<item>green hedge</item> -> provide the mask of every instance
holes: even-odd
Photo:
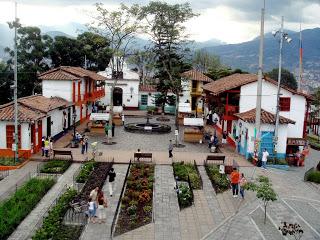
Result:
[[[307,179],[307,181],[315,182],[316,183],[320,183],[320,171],[318,171],[314,170],[314,171],[309,172],[306,179]]]
[[[76,182],[79,183],[85,183],[88,179],[90,175],[94,168],[97,164],[95,161],[88,161],[90,162],[86,162],[82,167],[77,177],[76,178]]]
[[[3,166],[15,166],[21,164],[23,161],[23,159],[17,159],[19,160],[15,162],[14,158],[10,157],[0,157],[0,165]]]
[[[194,165],[190,163],[178,162],[180,163],[173,163],[173,170],[176,176],[181,180],[187,181],[188,179],[188,175],[189,175],[192,188],[195,189],[201,189],[201,182],[200,177],[198,174]]]
[[[5,239],[11,235],[17,227],[23,220],[34,208],[37,204],[52,186],[54,185],[55,181],[52,179],[41,179],[33,178],[26,183],[20,188],[17,191],[11,198],[1,203],[0,204],[0,239]]]
[[[40,172],[43,173],[60,174],[64,173],[69,167],[71,165],[71,161],[63,160],[49,160],[51,161],[47,162],[41,167]]]
[[[181,208],[185,208],[191,206],[193,201],[192,195],[191,191],[187,185],[183,184],[179,184],[178,200],[180,207]]]
[[[62,225],[63,218],[69,207],[69,204],[74,197],[76,196],[77,192],[77,191],[73,189],[69,189],[60,197],[56,205],[49,211],[49,215],[44,219],[43,224],[41,228],[37,230],[36,234],[32,237],[33,240],[56,239],[71,239],[69,238],[65,238],[66,231],[62,230],[66,227]]]
[[[205,168],[208,175],[216,192],[219,193],[223,192],[229,189],[230,187],[230,182],[226,174],[221,174],[219,173],[219,169],[217,165],[206,165]]]

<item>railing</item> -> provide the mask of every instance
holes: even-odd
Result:
[[[131,165],[132,164],[132,160],[130,158],[130,160],[125,177],[125,178],[120,195],[118,203],[116,209],[113,219],[111,227],[111,229],[110,236],[112,240],[113,236],[113,235],[116,222],[117,219],[119,214],[119,208],[121,204],[122,197],[125,189],[126,188],[127,178],[129,174]]]
[[[191,94],[197,95],[201,95],[202,94],[200,90],[201,89],[196,88],[192,88],[191,90]]]
[[[45,219],[49,214],[50,210],[51,210],[57,205],[58,201],[63,194],[67,191],[68,187],[69,186],[65,185],[62,190],[61,190],[56,198],[55,198],[46,211],[39,219],[35,226],[30,232],[27,238],[25,239],[31,239],[34,235],[36,233],[37,229],[41,228],[42,225]]]
[[[194,166],[200,179],[200,184],[202,190],[203,188],[203,181],[198,168],[195,159],[194,162]]]
[[[9,171],[7,170],[0,170],[0,181],[7,177],[9,175]]]
[[[239,106],[227,105],[229,106],[225,106],[225,115],[231,116],[236,113],[239,113]]]

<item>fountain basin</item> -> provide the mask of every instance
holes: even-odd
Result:
[[[171,132],[171,128],[169,125],[163,124],[145,123],[129,123],[124,125],[125,130],[129,132],[144,133],[156,133],[160,134],[167,133]]]

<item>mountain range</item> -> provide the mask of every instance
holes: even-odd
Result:
[[[224,64],[233,68],[239,68],[245,71],[256,73],[258,69],[258,55],[260,38],[258,37],[253,40],[237,44],[226,44],[218,39],[213,39],[203,42],[195,42],[190,46],[194,49],[201,49],[219,56],[221,60]],[[320,86],[320,28],[308,29],[302,31],[303,41],[303,60],[305,85],[316,87]],[[283,67],[298,75],[299,61],[299,32],[285,30],[289,35],[292,40],[290,44],[284,43],[283,52]],[[279,38],[275,37],[270,33],[265,33],[264,58],[264,73],[278,67],[279,51]],[[59,36],[76,37],[78,34],[87,30],[85,25],[78,23],[69,23],[64,25],[50,26],[39,26],[42,32],[47,34],[52,37]],[[0,24],[0,60],[6,58],[3,51],[4,47],[12,45],[13,33],[6,24]],[[148,40],[139,38],[134,42],[134,46],[140,48],[148,44]]]

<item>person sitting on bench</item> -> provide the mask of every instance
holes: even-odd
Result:
[[[139,150],[138,148],[136,153],[140,154],[141,152],[140,148]],[[137,161],[140,161],[140,156],[138,154]]]

